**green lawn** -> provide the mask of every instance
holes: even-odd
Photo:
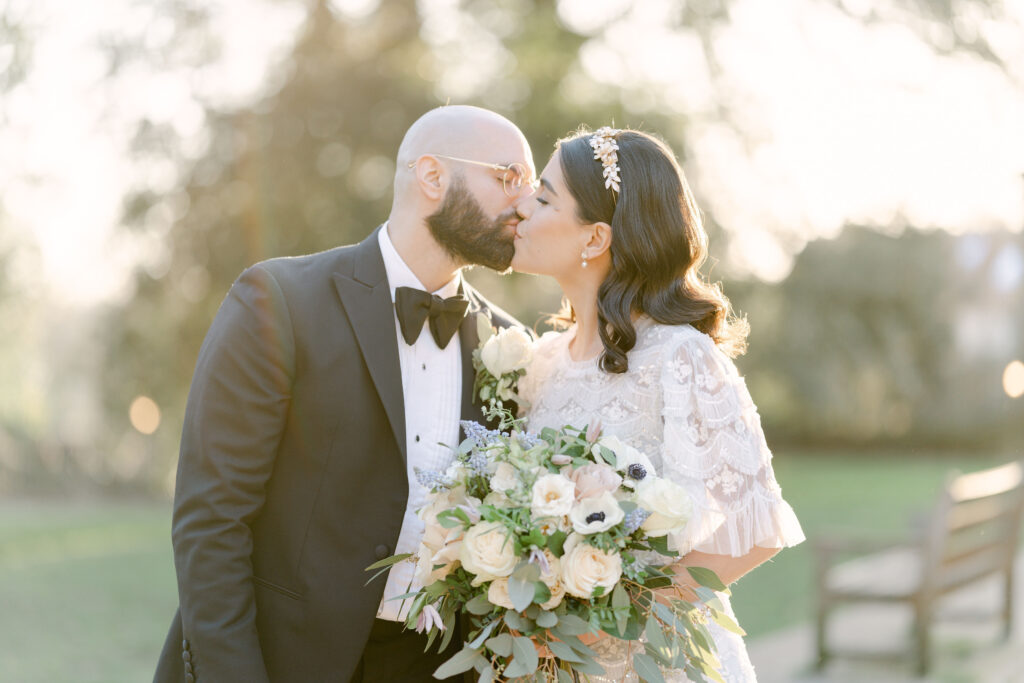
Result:
[[[0,503],[0,680],[26,683],[63,681],[109,683],[149,681],[177,600],[169,540],[170,506],[166,503],[143,503],[11,501]],[[973,470],[996,462],[966,457],[908,458],[896,453],[863,456],[808,453],[787,456],[778,453],[775,460],[776,473],[788,501],[793,505],[809,537],[831,529],[846,529],[862,535],[891,535],[905,529],[914,513],[929,504],[949,467]],[[806,544],[783,552],[734,586],[733,602],[742,625],[754,636],[807,619],[812,606],[813,580],[810,550]]]
[[[177,602],[169,535],[170,504],[34,502],[0,503],[0,680],[23,683],[75,681],[79,683],[141,682],[151,680],[157,658]]]

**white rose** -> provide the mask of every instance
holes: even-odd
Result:
[[[608,591],[612,589],[621,577],[622,563],[619,553],[607,553],[582,541],[582,536],[574,533],[569,536],[564,547],[566,551],[561,560],[561,578],[566,592],[582,599],[590,599],[595,588],[602,586]]]
[[[575,485],[571,480],[560,474],[545,474],[537,478],[532,489],[531,512],[534,518],[559,517],[566,515],[571,511],[575,498]]]
[[[622,521],[625,513],[612,493],[605,491],[598,496],[592,496],[584,499],[575,505],[569,515],[569,519],[575,531],[580,534],[591,534],[606,531]]]
[[[516,469],[510,464],[506,462],[500,462],[497,467],[496,471],[490,480],[490,487],[492,491],[504,493],[509,490],[516,489],[520,483],[516,473]]]
[[[493,579],[510,576],[518,561],[514,551],[514,543],[504,526],[496,522],[482,522],[471,527],[466,531],[459,554],[459,558],[466,570],[476,575],[472,582],[475,587]]]
[[[481,360],[486,368],[494,377],[499,378],[503,375],[527,367],[532,354],[532,341],[528,334],[518,327],[510,327],[501,330],[495,335],[489,338],[481,350]]]
[[[514,604],[512,603],[508,588],[508,580],[504,578],[493,580],[488,588],[487,597],[488,601],[493,604],[510,610],[514,610]]]
[[[616,458],[616,468],[623,476],[623,485],[634,489],[649,476],[656,476],[652,462],[645,454],[626,444],[616,437],[609,436],[598,439],[597,445],[602,446],[612,451]]]
[[[689,493],[682,487],[664,478],[653,478],[637,488],[637,503],[651,514],[641,526],[648,536],[658,537],[680,532],[686,527],[693,514],[693,507]]]

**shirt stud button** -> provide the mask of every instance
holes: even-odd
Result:
[[[422,364],[422,369],[425,370],[426,370],[426,366],[427,367],[425,363]]]
[[[419,435],[415,435],[415,441],[418,442],[420,441],[420,437]]]

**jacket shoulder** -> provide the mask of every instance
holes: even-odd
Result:
[[[487,299],[477,290],[467,283],[465,284],[468,293],[475,299],[480,308],[488,314],[493,324],[499,328],[518,327],[526,331],[526,326],[524,325],[513,316]]]

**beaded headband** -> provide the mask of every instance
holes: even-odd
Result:
[[[605,180],[605,187],[611,189],[614,193],[619,194],[620,172],[617,154],[619,148],[614,136],[622,131],[605,126],[600,128],[593,133],[588,142],[594,151],[594,158],[601,161],[603,168],[603,176]]]

